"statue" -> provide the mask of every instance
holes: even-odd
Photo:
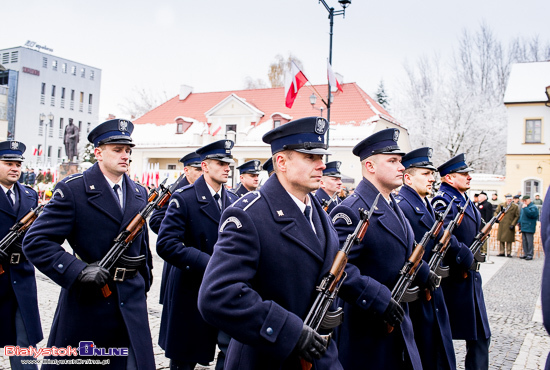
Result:
[[[69,124],[65,127],[64,138],[65,151],[69,161],[72,161],[74,157],[78,157],[77,146],[79,139],[79,128],[73,124],[73,119],[69,117]]]

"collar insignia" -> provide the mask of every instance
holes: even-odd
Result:
[[[279,217],[284,216],[284,214],[282,210],[277,210],[277,213]]]

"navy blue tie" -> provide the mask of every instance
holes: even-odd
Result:
[[[120,188],[121,187],[117,184],[116,183],[113,187],[113,189],[117,198],[119,206],[122,208],[120,197],[118,191]]]
[[[14,205],[14,202],[11,195],[13,194],[12,190],[10,188],[6,193],[7,197],[9,202],[13,209]]]
[[[312,222],[310,221],[311,213],[311,206],[307,205],[304,211],[304,214],[308,221],[308,222]]]
[[[218,205],[219,210],[221,211],[221,206],[219,201],[220,197],[221,196],[217,193],[215,193],[213,197],[214,197],[215,200],[217,205]]]

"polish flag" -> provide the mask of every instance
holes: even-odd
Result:
[[[297,96],[299,90],[308,80],[303,73],[296,64],[292,60],[290,74],[286,74],[285,89],[285,104],[287,108],[291,108]]]
[[[332,87],[330,88],[335,87],[341,92],[343,92],[343,90],[335,75],[333,71],[330,63],[327,58],[327,69],[328,79],[329,85]]]
[[[221,129],[221,125],[219,121],[215,123],[211,123],[209,126],[209,134],[213,136],[216,136],[219,132]]]

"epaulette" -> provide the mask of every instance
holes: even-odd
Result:
[[[177,189],[174,193],[179,193],[183,192],[183,191],[188,189],[193,188],[194,184],[189,184],[185,186]]]
[[[236,207],[241,208],[244,212],[258,200],[262,197],[259,191],[251,191],[246,194],[242,197],[241,197],[232,204],[231,207]]]
[[[80,174],[75,174],[67,176],[67,177],[62,180],[65,183],[69,183],[69,182],[83,177],[83,174],[78,173]]]

